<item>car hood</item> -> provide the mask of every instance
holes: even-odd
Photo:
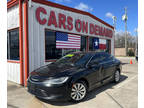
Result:
[[[70,75],[76,72],[77,72],[78,68],[79,67],[65,64],[57,64],[53,63],[48,65],[47,65],[39,68],[33,71],[33,73],[32,71],[30,75],[32,76],[36,76],[34,75],[41,77],[48,77],[46,78],[51,77],[57,77]]]

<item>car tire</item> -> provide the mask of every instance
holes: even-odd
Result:
[[[116,70],[114,74],[114,82],[117,83],[120,81],[120,71],[118,70]]]
[[[70,98],[71,96],[71,101],[74,102],[79,102],[83,100],[86,96],[87,92],[87,86],[85,82],[83,81],[78,81],[72,85],[71,89]]]

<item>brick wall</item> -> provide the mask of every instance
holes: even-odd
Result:
[[[125,48],[115,48],[115,56],[125,56]],[[135,53],[134,48],[128,48],[129,49],[127,50],[132,49]]]
[[[125,56],[125,48],[115,48],[115,56]]]

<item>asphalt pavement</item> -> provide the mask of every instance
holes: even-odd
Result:
[[[51,102],[37,99],[32,95],[27,92],[27,88],[25,88],[17,84],[8,81],[8,108],[137,108],[138,106],[138,63],[136,62],[134,57],[116,57],[121,60],[123,64],[122,69],[122,73],[120,83],[117,84],[113,83],[106,84],[106,85],[96,89],[90,92],[84,101],[79,103],[65,102]],[[130,60],[132,60],[133,64],[130,64]]]

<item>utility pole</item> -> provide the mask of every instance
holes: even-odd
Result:
[[[117,20],[116,16],[114,16],[112,17],[113,21],[114,30],[116,30],[116,20]]]
[[[127,56],[128,49],[127,42],[127,22],[128,18],[127,13],[127,8],[125,6],[124,11],[125,9],[125,13],[122,17],[122,19],[125,23],[125,55]]]
[[[114,29],[114,42],[115,42],[116,29],[116,20],[117,20],[116,16],[112,16]],[[116,44],[114,44],[114,45],[115,45]],[[115,46],[114,47],[115,49]]]

